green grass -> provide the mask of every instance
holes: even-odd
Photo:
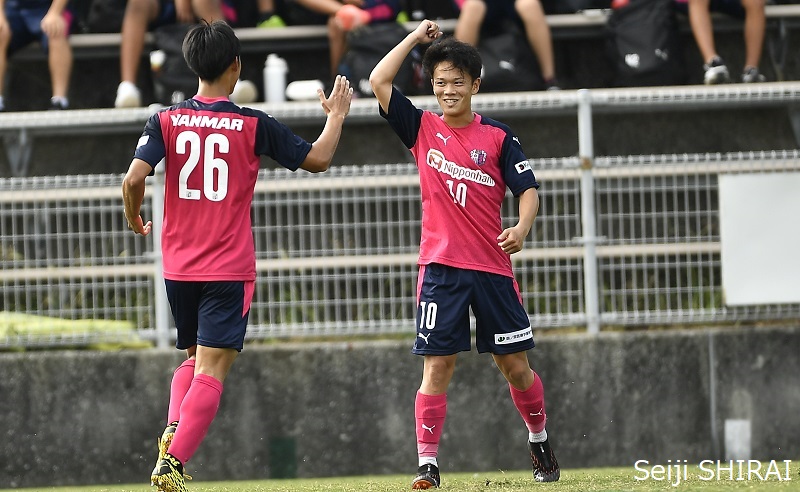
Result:
[[[484,492],[505,491],[552,491],[567,492],[701,490],[706,492],[753,490],[758,492],[775,490],[788,491],[800,491],[800,476],[795,465],[790,465],[790,481],[779,481],[773,473],[766,482],[756,478],[740,481],[730,480],[727,474],[718,481],[701,481],[698,476],[709,476],[696,468],[688,467],[688,481],[682,481],[676,487],[666,480],[656,481],[650,478],[638,481],[633,478],[644,476],[632,467],[617,468],[562,470],[562,478],[558,483],[540,484],[533,482],[529,471],[505,472],[456,473],[443,475],[442,490],[463,492],[480,491]],[[270,480],[231,482],[204,482],[195,480],[188,483],[189,492],[383,492],[406,491],[410,489],[410,475],[405,475],[366,477],[344,477],[316,479]],[[116,486],[74,487],[30,489],[15,489],[20,492],[46,491],[71,492],[155,492],[154,488],[144,485],[120,485]],[[785,478],[784,464],[781,463],[781,478]]]

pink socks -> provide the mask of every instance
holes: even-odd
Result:
[[[436,457],[438,452],[439,443],[446,414],[446,394],[436,395],[426,395],[419,392],[416,393],[415,406],[416,432],[418,451],[419,457]]]
[[[532,371],[534,376],[534,381],[531,387],[524,391],[518,390],[509,384],[510,393],[513,401],[531,434],[539,434],[545,429],[546,419],[543,385],[538,374]]]
[[[222,382],[210,376],[203,374],[198,374],[194,378],[188,391],[180,407],[180,416],[178,426],[168,452],[185,465],[193,455],[204,438],[218,410],[223,388]]]
[[[167,424],[170,424],[179,420],[180,414],[180,407],[182,402],[190,388],[192,380],[194,377],[195,359],[187,359],[175,370],[171,385],[169,406]]]

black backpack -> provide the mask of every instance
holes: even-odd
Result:
[[[342,59],[339,66],[339,72],[347,77],[350,81],[355,93],[364,96],[370,97],[374,96],[369,83],[369,76],[372,70],[385,55],[407,36],[408,32],[402,25],[396,22],[384,22],[361,26],[349,32],[347,36],[347,50]],[[408,56],[404,62],[394,80],[394,85],[407,95],[414,92],[413,81],[414,70],[412,64],[412,56]]]
[[[544,88],[537,61],[521,28],[515,22],[505,21],[503,29],[498,29],[491,32],[482,32],[478,45],[478,50],[481,56],[483,67],[481,77],[480,92],[504,92],[537,90]]]
[[[154,30],[155,48],[164,52],[164,61],[162,66],[153,69],[153,77],[155,97],[158,102],[168,105],[175,104],[192,97],[196,94],[198,87],[198,76],[192,72],[186,63],[182,51],[182,44],[185,36],[194,25],[190,24],[177,23],[162,26]]]
[[[126,8],[127,0],[92,0],[88,12],[86,20],[86,25],[89,32],[94,33],[120,33]]]
[[[685,83],[685,73],[682,47],[679,35],[673,0],[630,0],[627,5],[613,10],[606,24],[607,54],[614,70],[613,86],[643,86],[676,85]]]

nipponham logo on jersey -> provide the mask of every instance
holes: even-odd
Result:
[[[211,128],[219,130],[221,129],[238,131],[242,131],[243,127],[243,120],[236,118],[222,117],[205,115],[171,114],[172,125],[176,127],[198,127]]]
[[[515,168],[519,175],[526,171],[530,171],[532,172],[530,164],[526,159],[526,161],[522,161],[515,164]]]
[[[435,149],[430,149],[427,154],[427,162],[429,166],[444,174],[448,175],[456,179],[462,179],[475,182],[483,185],[492,187],[496,184],[492,177],[480,170],[462,167],[451,161],[448,161],[442,153]]]
[[[144,146],[149,140],[149,135],[142,135],[139,139],[137,144],[137,148]]]
[[[532,339],[532,330],[530,326],[527,328],[514,332],[503,334],[495,334],[495,343],[498,345],[511,344],[519,342],[528,339]]]

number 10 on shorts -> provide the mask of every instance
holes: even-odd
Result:
[[[421,301],[419,305],[420,306],[419,327],[420,330],[424,329],[433,330],[435,326],[438,307],[436,303],[434,302]]]

